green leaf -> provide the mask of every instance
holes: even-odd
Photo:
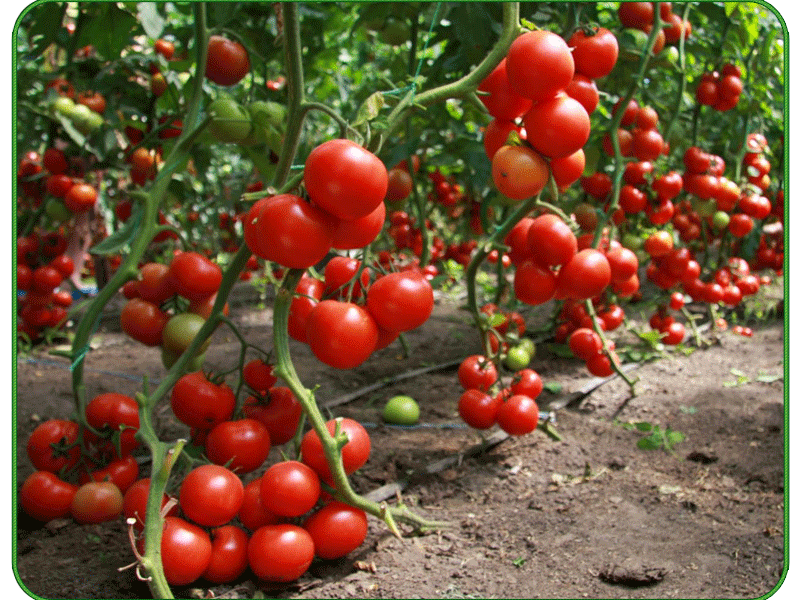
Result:
[[[159,13],[157,9],[157,4],[152,2],[141,2],[137,4],[139,20],[145,32],[150,38],[155,39],[159,38],[163,31],[165,23],[164,19]]]
[[[139,227],[143,212],[143,208],[141,204],[135,204],[131,217],[126,221],[122,227],[88,250],[89,252],[96,255],[108,255],[117,254],[131,242],[138,233]]]
[[[561,393],[563,389],[563,385],[559,382],[552,381],[544,384],[543,388],[549,392],[549,393],[553,394],[557,394]]]
[[[559,357],[568,358],[574,358],[574,355],[567,344],[557,344],[553,343],[548,345],[548,350],[554,354]]]
[[[495,328],[503,324],[507,319],[506,315],[496,313],[490,316],[488,323],[490,327]]]
[[[784,378],[782,374],[777,374],[761,373],[754,379],[758,382],[767,383],[771,383],[777,381],[782,381]]]
[[[359,108],[353,126],[357,126],[372,120],[376,118],[385,104],[385,99],[382,92],[375,92],[369,96]]]
[[[633,424],[636,430],[643,432],[648,432],[653,431],[654,427],[651,423],[647,422],[637,422]]]
[[[98,4],[99,8],[96,14],[89,16],[79,32],[78,46],[89,45],[94,45],[100,55],[106,58],[111,58],[119,56],[124,48],[130,43],[130,35],[137,23],[136,17],[128,12],[111,3]]]
[[[29,39],[32,45],[31,52],[34,54],[39,54],[52,43],[57,40],[57,35],[62,28],[63,16],[66,9],[66,3],[47,2],[41,3],[31,9],[30,13],[35,15],[35,19],[28,32]]]
[[[681,442],[685,440],[685,436],[682,432],[671,430],[667,430],[665,436],[667,444],[670,448],[676,444]]]
[[[662,445],[662,441],[660,436],[657,441],[651,437],[645,437],[638,440],[636,444],[638,448],[645,450],[655,450],[659,449]]]

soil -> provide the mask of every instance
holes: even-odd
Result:
[[[399,499],[427,518],[447,522],[448,526],[421,535],[404,527],[405,538],[397,539],[373,516],[365,544],[341,561],[315,561],[307,574],[289,586],[274,587],[246,575],[234,584],[174,589],[177,597],[394,598],[753,598],[770,593],[782,581],[785,560],[785,494],[784,325],[780,319],[756,327],[752,339],[728,332],[706,332],[711,345],[690,354],[676,353],[641,365],[629,374],[640,379],[633,398],[621,378],[614,378],[566,407],[549,413],[560,441],[542,432],[504,440],[481,453],[467,453],[481,438],[460,422],[455,408],[461,392],[454,366],[397,382],[330,409],[332,414],[357,418],[370,428],[373,452],[367,465],[351,477],[357,490],[366,494],[398,480],[408,482]],[[82,527],[67,519],[42,525],[18,514],[15,574],[28,592],[44,598],[143,598],[151,595],[132,570],[117,570],[133,560],[122,521]],[[406,335],[411,357],[403,358],[396,342],[358,368],[347,372],[322,367],[301,343],[292,346],[297,369],[308,388],[319,384],[318,399],[323,405],[374,382],[424,366],[456,361],[479,350],[478,337],[456,300],[441,297],[429,323]],[[24,449],[27,436],[42,419],[68,417],[72,407],[68,361],[37,350],[17,362],[17,486],[33,471]],[[110,391],[134,394],[146,375],[152,383],[164,374],[158,351],[134,343],[117,330],[115,311],[120,306],[110,306],[84,364],[88,396]],[[271,303],[260,304],[252,287],[239,288],[231,315],[248,339],[270,348]],[[556,357],[542,342],[532,365],[546,382],[561,383],[560,398],[593,382],[580,361]],[[386,426],[380,419],[381,406],[390,396],[403,393],[418,399],[422,412],[419,426]],[[682,433],[686,438],[667,449],[645,450],[636,446],[644,434],[623,424],[640,421]],[[216,331],[205,365],[222,370],[236,364],[239,342],[227,329]],[[163,403],[156,412],[164,440],[188,434]],[[555,398],[546,392],[539,398],[544,412]],[[148,474],[147,456],[141,456],[142,476]]]

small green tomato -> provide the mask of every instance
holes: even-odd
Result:
[[[504,361],[505,366],[512,371],[518,371],[527,367],[531,360],[531,354],[520,344],[509,349]]]
[[[401,395],[391,397],[387,402],[383,411],[383,417],[384,421],[391,424],[406,425],[412,425],[417,423],[420,415],[420,409],[418,404],[411,396]]]

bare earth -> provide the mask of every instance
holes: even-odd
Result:
[[[453,367],[404,380],[331,409],[332,414],[354,417],[369,425],[374,449],[368,464],[353,476],[354,486],[364,494],[397,480],[410,479],[400,498],[422,515],[451,524],[440,531],[397,539],[373,517],[366,543],[344,560],[314,563],[309,572],[291,586],[274,587],[246,576],[232,585],[174,589],[178,597],[250,598],[256,595],[293,598],[755,598],[771,592],[782,579],[785,557],[783,321],[760,326],[750,339],[727,332],[708,337],[718,343],[687,356],[679,354],[636,368],[638,396],[628,399],[627,387],[619,378],[604,384],[576,405],[556,412],[554,427],[563,439],[559,442],[542,432],[507,440],[476,456],[458,457],[481,439],[459,423],[456,406],[461,390]],[[116,570],[133,560],[122,521],[84,527],[63,519],[44,526],[18,515],[16,573],[29,592],[44,598],[143,598],[151,595],[131,570]],[[318,399],[322,404],[376,381],[423,366],[444,363],[479,351],[478,337],[454,302],[440,301],[430,322],[407,336],[411,358],[399,359],[400,344],[393,344],[353,371],[342,372],[322,367],[301,344],[293,347],[298,372],[310,388],[319,383]],[[25,440],[41,419],[67,417],[72,407],[68,361],[38,352],[17,365],[17,487],[33,471],[25,452]],[[164,374],[158,351],[140,346],[119,332],[112,307],[86,360],[85,382],[90,396],[110,391],[134,394],[144,375],[155,381]],[[578,390],[591,379],[581,362],[549,355],[543,343],[532,365],[546,381],[561,382],[564,394]],[[249,287],[242,289],[231,313],[248,338],[270,348],[270,309],[258,309]],[[386,399],[400,393],[415,397],[423,408],[419,428],[386,427],[379,414]],[[638,449],[636,443],[643,434],[622,427],[629,421],[644,421],[685,434],[672,452]],[[227,330],[217,331],[205,365],[225,370],[233,365],[239,350],[237,339]],[[158,411],[164,439],[174,439],[188,432],[170,416],[167,402]],[[434,474],[420,474],[426,466],[449,457],[454,461]]]

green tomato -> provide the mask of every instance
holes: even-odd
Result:
[[[389,399],[384,408],[383,413],[383,418],[387,423],[403,425],[412,425],[418,422],[420,414],[420,409],[418,404],[411,396],[399,395]]]
[[[519,371],[529,366],[532,357],[522,345],[518,345],[510,348],[504,360],[505,366],[512,371]]]
[[[233,99],[225,95],[221,95],[208,105],[208,111],[212,118],[208,128],[217,140],[228,143],[237,143],[245,140],[252,131],[253,125],[250,113]]]
[[[696,203],[696,210],[698,214],[702,217],[710,217],[714,215],[716,211],[716,203],[713,199],[711,200],[701,200]]]
[[[67,208],[62,200],[55,198],[49,198],[45,205],[45,211],[49,218],[55,223],[62,223],[71,217],[73,213]]]
[[[73,112],[77,104],[71,99],[64,96],[57,96],[51,103],[49,107],[51,111],[69,117]]]
[[[103,124],[103,120],[102,116],[95,112],[85,105],[77,104],[68,116],[72,121],[76,129],[83,134],[87,134],[97,129]]]
[[[730,221],[730,215],[723,211],[716,211],[713,216],[712,220],[714,228],[718,230],[722,230],[726,228]]]
[[[534,341],[531,339],[526,337],[522,337],[517,346],[522,348],[529,354],[531,358],[535,357],[536,353],[536,349]]]
[[[287,110],[285,106],[276,102],[268,101],[254,101],[247,106],[247,110],[255,124],[265,126],[270,125],[274,127],[282,127],[286,119]]]
[[[641,237],[635,234],[631,233],[626,233],[623,237],[621,241],[621,245],[635,252],[642,249],[644,243]]]
[[[188,348],[205,322],[202,316],[192,313],[180,313],[170,318],[167,322],[164,328],[162,346],[166,350],[179,356]],[[210,337],[198,348],[197,355],[204,353],[210,344]]]

